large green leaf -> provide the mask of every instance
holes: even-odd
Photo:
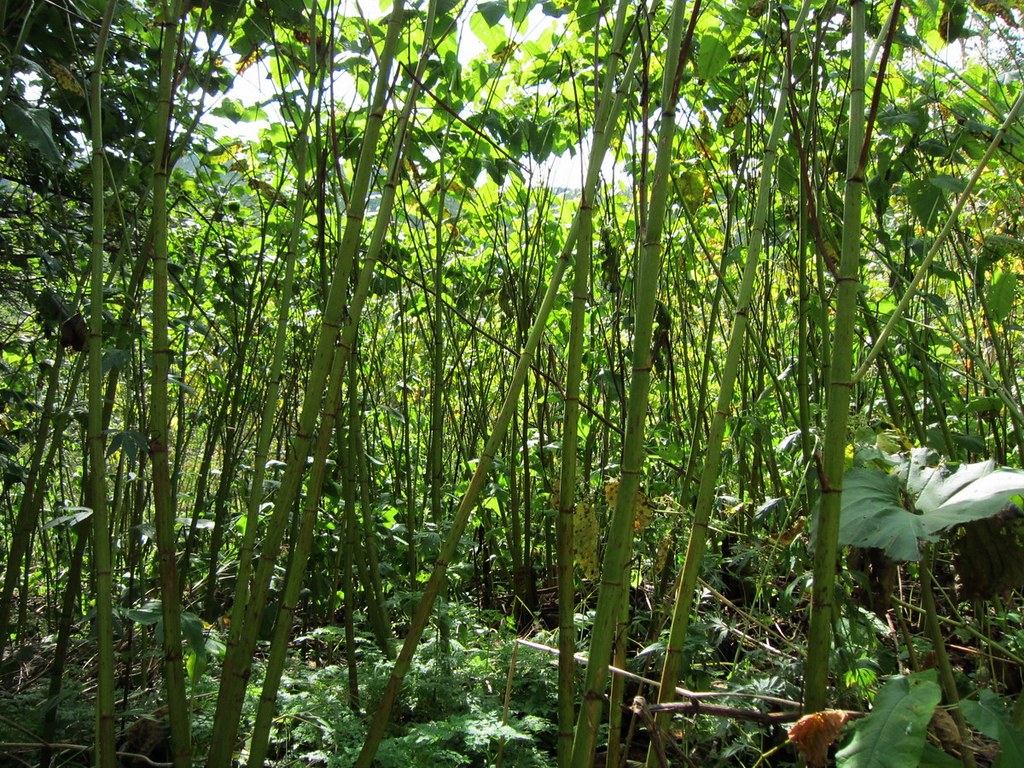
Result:
[[[999,742],[1000,746],[1000,754],[994,764],[995,768],[1024,765],[1024,733],[1013,725],[1002,699],[994,691],[982,690],[978,701],[968,700],[962,701],[960,706],[968,723],[986,736]]]
[[[927,230],[935,228],[940,213],[945,205],[945,196],[941,190],[927,181],[918,180],[906,185],[907,198],[911,208],[923,227]]]
[[[883,686],[876,697],[873,711],[855,725],[850,743],[837,753],[837,765],[841,768],[901,768],[918,765],[924,747],[928,724],[941,698],[941,691],[936,679],[936,670],[926,670],[909,676],[893,678]]]
[[[60,163],[61,157],[52,133],[50,121],[50,113],[47,109],[41,108],[24,107],[9,101],[2,109],[2,119],[14,133],[27,144],[38,152],[46,162],[55,165]]]
[[[700,41],[699,50],[697,57],[697,75],[704,80],[712,80],[729,60],[730,52],[728,44],[712,31],[703,35]]]
[[[931,466],[928,449],[918,447],[894,474],[867,467],[852,468],[845,474],[840,529],[840,544],[852,546],[882,548],[891,559],[905,561],[919,559],[919,542],[936,540],[939,533],[957,525],[994,516],[1024,493],[1024,471],[998,467],[991,461],[961,465],[952,473],[945,465]],[[903,490],[913,501],[918,514],[908,511]]]
[[[919,541],[930,539],[923,525],[923,517],[908,512],[903,503],[901,486],[898,477],[880,471],[866,468],[852,468],[844,475],[840,531],[840,543],[844,545],[884,549],[889,557],[903,561],[919,559]]]
[[[995,269],[986,297],[986,304],[993,318],[1001,323],[1005,321],[1011,310],[1016,296],[1017,276],[1014,272]]]
[[[992,461],[960,465],[955,472],[949,473],[943,465],[935,468],[927,485],[916,499],[916,506],[923,513],[925,530],[931,533],[936,533],[956,525],[993,516],[1000,512],[1017,497],[1024,493],[1024,471],[996,466]]]

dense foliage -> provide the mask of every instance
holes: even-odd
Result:
[[[242,764],[579,766],[601,764],[816,765],[980,765],[1024,751],[1020,595],[1024,581],[1021,272],[1023,14],[1003,0],[781,5],[762,0],[675,5],[514,0],[373,4],[281,0],[141,3],[0,1],[0,682],[0,764]]]

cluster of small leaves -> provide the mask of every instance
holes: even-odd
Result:
[[[554,733],[555,676],[546,659],[534,660],[522,653],[517,663],[507,719],[501,715],[507,665],[511,660],[511,645],[469,648],[453,643],[443,665],[439,664],[433,639],[410,671],[399,717],[381,747],[377,760],[381,766],[416,766],[484,765],[494,763],[500,753],[503,765],[526,768],[550,765]],[[296,661],[289,667],[281,691],[272,748],[279,765],[326,761],[327,765],[348,766],[361,747],[365,724],[346,696],[348,670],[333,664],[317,668]],[[360,682],[366,704],[372,704],[387,683],[390,665],[367,643],[361,643]],[[254,687],[249,696],[259,694]]]

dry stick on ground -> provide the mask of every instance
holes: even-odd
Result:
[[[798,721],[804,715],[800,703],[776,697],[725,691],[695,692],[676,686],[675,693],[687,700],[649,705],[643,696],[635,696],[630,710],[641,719],[649,734],[656,759],[661,767],[669,766],[665,743],[659,729],[655,727],[654,716],[660,712],[688,715],[709,715],[770,725],[779,725]],[[787,707],[787,711],[775,712],[763,712],[756,710],[709,703],[705,700],[723,697],[748,698]],[[610,665],[606,668],[611,673],[658,689],[660,683],[614,666]],[[559,649],[522,639],[516,639],[517,644],[558,656]],[[574,658],[582,664],[587,664],[589,659],[583,654],[574,654]],[[850,719],[862,717],[864,712],[846,712]],[[687,755],[679,753],[688,763],[693,764]],[[673,740],[670,744],[678,751],[679,747]]]
[[[36,751],[43,745],[56,752],[76,752],[81,753],[94,751],[94,746],[59,742],[49,743],[38,741],[31,742],[0,742],[0,750],[13,759],[13,752],[18,750],[31,751]],[[156,762],[146,755],[138,753],[122,751],[116,751],[114,756],[122,758],[131,758],[137,761],[141,761],[156,768],[169,768],[174,763],[164,762]],[[26,766],[33,763],[23,761]]]
[[[792,722],[798,720],[802,715],[801,703],[777,697],[757,694],[721,691],[695,692],[676,686],[675,693],[680,696],[685,697],[687,701],[648,706],[651,711],[685,711],[689,713],[714,714],[767,723]],[[736,698],[748,698],[789,708],[787,711],[767,714],[756,711],[701,703],[706,699],[723,697]],[[658,689],[659,682],[608,664],[609,672]],[[522,639],[516,639],[517,643],[555,656],[559,655],[559,649]],[[590,660],[583,654],[575,654],[574,658],[582,664],[587,664]],[[701,707],[699,713],[693,710],[695,703]],[[851,716],[858,716],[851,712]]]

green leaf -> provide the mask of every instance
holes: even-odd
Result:
[[[1000,754],[994,764],[997,768],[1024,765],[1024,732],[1013,725],[1002,699],[994,691],[982,690],[978,701],[965,700],[960,703],[961,709],[969,724],[986,736],[999,742]]]
[[[967,403],[966,410],[969,413],[978,413],[997,412],[1002,410],[1003,406],[1003,402],[999,397],[993,396],[984,396],[973,399]]]
[[[477,7],[477,11],[483,18],[489,26],[496,26],[506,14],[507,7],[505,2],[498,1],[482,2]]]
[[[920,557],[919,542],[930,538],[923,525],[923,517],[909,512],[903,505],[898,477],[877,470],[857,467],[846,472],[843,482],[842,505],[840,527],[840,544],[861,547],[877,547],[885,550],[887,555],[895,560],[914,561]]]
[[[73,507],[65,507],[60,511],[72,513],[59,516],[49,521],[40,527],[40,531],[44,531],[62,525],[75,525],[81,521],[91,516],[93,512],[92,507],[71,506]]]
[[[470,18],[470,28],[476,36],[489,52],[496,52],[507,40],[507,36],[502,26],[498,23],[504,14],[504,3],[482,3]]]
[[[919,762],[917,768],[961,768],[962,762],[931,743],[926,742]]]
[[[160,601],[149,601],[141,607],[127,611],[127,615],[130,620],[141,625],[154,625],[162,620],[162,606]]]
[[[986,302],[987,307],[993,318],[1000,323],[1004,323],[1012,308],[1015,300],[1017,283],[1017,276],[1014,272],[1001,270],[997,268],[993,274],[992,280],[987,291]]]
[[[925,229],[930,230],[935,228],[939,214],[945,206],[945,196],[940,188],[926,181],[918,180],[907,185],[906,192],[911,208]]]
[[[852,741],[837,754],[837,765],[841,768],[901,768],[918,765],[924,748],[928,724],[941,698],[941,691],[937,682],[935,670],[927,670],[907,676],[895,678],[886,683],[877,694],[872,712],[854,725]]]
[[[966,182],[948,174],[939,174],[930,178],[930,183],[947,193],[956,194],[963,192],[966,187]]]
[[[905,124],[916,134],[922,133],[928,128],[929,118],[927,111],[922,107],[906,112],[900,112],[881,115],[878,119],[879,126],[883,126],[899,124]]]
[[[141,454],[148,451],[148,441],[142,433],[136,430],[125,430],[116,433],[112,436],[107,448],[107,457],[116,451],[120,450],[124,452],[129,461],[136,462]]]
[[[14,133],[39,153],[46,162],[52,165],[58,165],[61,161],[61,156],[52,133],[49,111],[43,108],[24,108],[17,104],[9,101],[2,109],[3,120]]]
[[[992,461],[962,464],[953,472],[944,464],[930,466],[931,450],[917,447],[894,474],[867,467],[856,467],[847,471],[844,478],[840,527],[840,543],[844,545],[882,548],[892,559],[904,561],[917,560],[919,556],[919,541],[935,541],[941,532],[952,527],[998,514],[1024,492],[1024,470],[997,468]],[[904,488],[921,514],[913,514],[906,507],[903,495]]]
[[[712,80],[729,60],[730,54],[728,45],[714,32],[704,33],[701,39],[697,59],[697,76],[705,80]]]
[[[976,435],[955,432],[950,434],[954,444],[970,453],[979,454],[985,452],[985,443],[984,439]]]
[[[183,611],[180,616],[181,628],[182,634],[187,640],[193,652],[198,655],[204,658],[206,654],[205,631],[203,622],[199,616],[193,613],[187,611]]]
[[[927,506],[931,505],[936,499],[945,497],[943,501],[931,510],[918,499],[918,507],[924,512],[925,528],[930,533],[935,533],[959,524],[994,516],[1010,504],[1015,504],[1014,499],[1024,493],[1024,471],[1007,468],[996,468],[992,461],[961,465],[955,473],[932,484],[927,490]]]
[[[1024,471],[997,467],[992,460],[961,465],[951,472],[946,465],[928,466],[929,449],[919,448],[912,451],[910,462],[905,468],[907,472],[907,491],[915,500],[916,507],[924,514],[926,531],[933,533],[954,525],[995,515],[1024,490]]]
[[[131,359],[130,351],[117,349],[105,350],[102,357],[102,371],[105,376],[111,369],[123,369],[130,363]]]
[[[1001,255],[1017,255],[1024,254],[1024,240],[1004,235],[991,234],[993,235],[985,235],[984,242],[985,247],[995,250]]]

